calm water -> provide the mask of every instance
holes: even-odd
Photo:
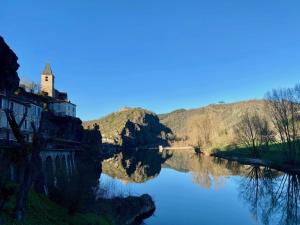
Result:
[[[105,194],[109,196],[134,194],[139,195],[147,193],[153,197],[157,208],[155,214],[144,222],[148,225],[221,225],[228,224],[232,225],[277,224],[296,225],[300,223],[298,208],[299,204],[299,176],[280,173],[269,169],[247,166],[242,166],[238,164],[214,159],[207,157],[198,157],[194,154],[188,153],[177,152],[163,157],[157,153],[148,155],[122,154],[103,163],[104,174],[101,175],[100,183],[101,187],[110,191]]]

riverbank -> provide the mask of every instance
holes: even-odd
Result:
[[[296,154],[295,163],[290,163],[287,158],[287,154],[285,150],[285,146],[281,144],[272,144],[268,150],[264,150],[260,152],[258,157],[254,158],[250,148],[230,148],[230,147],[223,149],[215,150],[214,153],[211,153],[211,156],[228,160],[235,161],[245,165],[263,166],[272,168],[281,171],[295,173],[300,173],[300,154]]]
[[[35,192],[30,192],[26,211],[26,215],[25,219],[22,223],[18,223],[13,220],[12,216],[15,203],[15,197],[13,196],[10,200],[5,206],[2,212],[0,212],[0,224],[3,225],[19,224],[26,225],[88,225],[86,224],[95,225],[114,225],[108,214],[104,215],[105,214],[87,213],[77,213],[73,215],[69,214],[67,209],[50,200],[46,197]]]
[[[25,219],[22,223],[18,223],[12,218],[15,201],[15,196],[12,197],[9,202],[7,202],[2,212],[0,212],[0,224],[3,225],[19,224],[26,225],[100,225],[137,225],[141,224],[143,220],[151,216],[155,210],[155,206],[154,203],[149,195],[144,195],[137,197],[132,196],[125,198],[99,199],[88,213],[77,213],[73,215],[69,214],[67,209],[52,201],[44,196],[32,191],[29,196]]]
[[[124,198],[120,197],[117,197],[109,199],[102,198],[98,200],[94,207],[94,211],[102,215],[110,215],[111,221],[112,219],[113,224],[120,225],[138,225],[142,224],[143,220],[151,216],[154,212],[156,208],[151,196],[145,194],[140,196],[129,196]]]

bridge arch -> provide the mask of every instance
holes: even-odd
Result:
[[[72,164],[72,155],[70,154],[68,154],[67,159],[67,164],[70,176],[73,172],[73,168],[74,168]]]
[[[50,187],[55,185],[55,176],[54,165],[53,160],[51,156],[48,156],[45,161],[45,178],[46,184],[49,188]]]
[[[71,176],[75,171],[76,170],[75,157],[76,155],[74,150],[50,150],[49,149],[41,151],[40,155],[42,160],[42,165],[45,184],[45,187],[46,193],[50,187],[63,188],[68,181],[70,180]]]
[[[67,172],[68,172],[67,168],[67,164],[65,155],[62,155],[61,158],[61,168],[62,178],[65,179],[67,178]]]

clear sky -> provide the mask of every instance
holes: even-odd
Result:
[[[180,108],[194,108],[221,101],[230,102],[254,98],[262,98],[265,92],[274,87],[291,86],[300,81],[300,0],[294,0],[225,0],[80,0],[2,0],[0,7],[0,33],[18,56],[20,65],[19,75],[38,82],[45,63],[51,63],[52,69],[56,76],[56,86],[59,90],[68,92],[70,99],[78,105],[78,115],[83,119],[99,118],[124,106],[143,107],[158,113],[168,112]]]

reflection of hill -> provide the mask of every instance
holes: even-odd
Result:
[[[188,172],[188,171],[192,173],[194,182],[200,185],[201,187],[210,188],[213,186],[217,188],[224,183],[226,176],[233,175],[239,175],[245,173],[245,167],[235,162],[225,161],[227,160],[221,160],[206,156],[197,156],[194,152],[178,151],[173,151],[172,157],[171,157],[165,161],[164,166],[167,167],[172,168],[178,171],[184,172]]]
[[[102,169],[104,173],[112,177],[122,180],[126,182],[132,182],[141,183],[146,181],[155,177],[160,173],[161,169],[161,165],[165,159],[160,155],[158,151],[154,150],[126,150],[114,155],[114,157],[103,161],[102,165]]]

